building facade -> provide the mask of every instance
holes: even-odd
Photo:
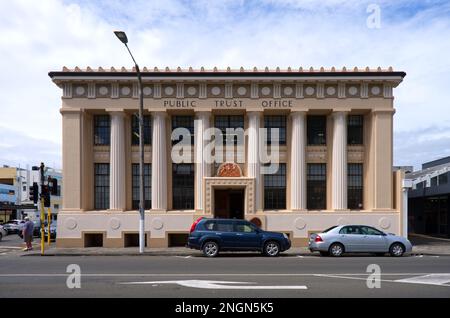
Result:
[[[406,174],[405,179],[411,180],[412,188],[408,193],[408,209],[409,229],[411,233],[423,234],[442,237],[450,238],[450,184],[449,180],[450,176],[450,156],[422,164],[422,170]]]
[[[266,229],[287,233],[295,246],[306,246],[309,234],[337,224],[362,223],[375,226],[390,232],[405,235],[402,216],[402,171],[393,172],[393,124],[394,106],[393,89],[399,85],[405,76],[404,72],[378,69],[284,70],[217,70],[143,69],[145,170],[146,245],[156,247],[183,245],[193,221],[200,217],[246,218]],[[63,155],[64,203],[58,219],[58,246],[70,247],[95,246],[116,247],[137,245],[138,211],[139,144],[137,112],[139,92],[134,70],[118,69],[64,69],[49,73],[51,79],[62,91]],[[204,159],[214,157],[213,161]]]

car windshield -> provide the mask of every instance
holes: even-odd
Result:
[[[325,229],[327,230],[322,231],[322,233],[326,233],[337,227],[338,226],[332,226],[332,227]]]

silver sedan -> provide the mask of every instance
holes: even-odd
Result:
[[[332,255],[336,257],[340,256],[344,253],[374,253],[378,255],[383,255],[388,252],[391,256],[399,257],[406,253],[412,252],[412,245],[408,239],[389,233],[385,233],[373,227],[362,225],[344,225],[342,226],[334,226],[320,233],[312,234],[309,239],[309,248],[311,252],[319,251],[322,256]]]

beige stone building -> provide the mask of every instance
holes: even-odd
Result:
[[[146,217],[145,222],[147,246],[156,247],[183,245],[193,221],[200,217],[244,218],[257,223],[264,229],[288,233],[294,246],[306,246],[309,234],[337,224],[368,224],[389,232],[405,235],[401,171],[393,172],[393,117],[395,113],[393,91],[403,80],[405,73],[390,69],[316,70],[310,69],[266,70],[217,70],[143,69]],[[138,206],[138,139],[137,133],[138,90],[135,71],[124,69],[77,69],[49,72],[52,81],[62,90],[63,156],[64,202],[58,218],[58,246],[71,247],[96,246],[115,247],[136,246],[139,221]],[[211,127],[217,128],[231,140],[231,148],[214,150],[214,154],[225,153],[226,161],[210,163],[204,161],[208,140],[200,138]],[[174,128],[184,128],[193,134],[190,151],[184,154],[183,161],[173,160],[173,151],[179,137],[171,135]],[[266,163],[258,159],[261,153],[279,149],[279,165],[274,173],[262,174]],[[280,144],[263,138],[263,129],[278,131]],[[246,132],[242,140],[228,132],[225,128],[241,128]]]

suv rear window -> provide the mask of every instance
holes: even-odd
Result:
[[[234,232],[234,230],[233,223],[228,221],[207,221],[209,222],[205,222],[205,229],[210,231],[227,232]]]

